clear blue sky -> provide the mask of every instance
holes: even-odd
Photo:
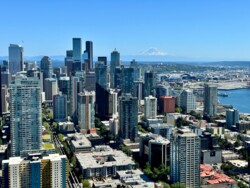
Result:
[[[41,55],[64,55],[66,49],[71,49],[71,37],[82,37],[83,40],[92,40],[94,43],[94,56],[103,55],[109,56],[110,52],[116,47],[123,55],[136,55],[152,47],[154,47],[173,56],[188,57],[201,59],[228,60],[233,59],[250,60],[250,0],[244,0],[160,0],[49,0],[6,0],[0,2],[0,56],[8,55],[8,43],[18,43],[23,44],[26,56]]]

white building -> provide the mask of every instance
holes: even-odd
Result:
[[[157,98],[154,97],[150,95],[151,96],[145,97],[144,102],[144,118],[147,119],[156,119],[157,113]]]
[[[191,113],[189,112],[196,109],[196,99],[195,95],[194,95],[192,90],[185,90],[181,93],[180,98],[180,104],[181,108],[187,113]]]

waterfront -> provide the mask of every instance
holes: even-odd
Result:
[[[220,104],[229,104],[233,105],[233,107],[237,109],[242,113],[250,113],[250,88],[248,89],[244,89],[226,90],[221,90],[217,91],[220,93],[224,93],[228,94],[228,97],[219,97],[219,100]]]

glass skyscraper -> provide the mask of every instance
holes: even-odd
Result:
[[[9,71],[11,75],[16,74],[18,72],[23,70],[24,59],[23,56],[23,47],[19,45],[15,44],[10,44],[9,49]]]
[[[218,101],[217,92],[217,86],[214,84],[205,84],[204,89],[204,115],[213,116],[217,113],[217,105]]]
[[[110,69],[110,76],[111,84],[111,88],[114,88],[114,83],[115,85],[114,81],[115,77],[114,79],[115,69],[116,67],[121,65],[120,58],[120,53],[115,49],[111,54]]]
[[[42,142],[41,136],[42,120],[41,98],[40,79],[33,77],[34,78],[21,76],[16,78],[15,80],[10,86],[9,92],[10,96],[9,102],[10,110],[10,116],[11,138],[11,156],[20,156],[21,151],[36,150],[40,150]]]

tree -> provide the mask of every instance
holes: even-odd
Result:
[[[192,123],[186,120],[181,117],[177,118],[176,122],[176,126],[179,128],[183,126],[189,126],[191,123],[192,125]]]
[[[173,184],[172,183],[171,188],[186,188],[184,187],[186,186],[181,183],[177,182]]]
[[[82,182],[82,186],[85,188],[91,188],[90,182],[88,180],[84,179]]]
[[[59,132],[58,137],[61,143],[62,142],[64,141],[64,135],[60,133]]]
[[[190,115],[194,116],[196,119],[201,120],[202,118],[200,114],[192,110],[191,112],[190,110]]]
[[[163,181],[159,182],[162,183],[163,187],[164,188],[171,188],[170,185],[165,182],[161,182]]]
[[[182,108],[181,107],[177,107],[175,110],[175,112],[180,113],[182,112]]]

